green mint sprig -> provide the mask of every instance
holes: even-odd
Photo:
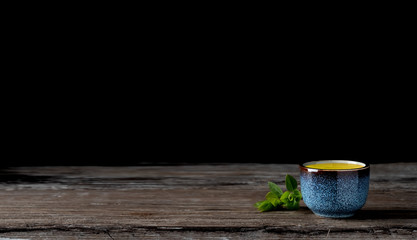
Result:
[[[264,201],[259,201],[253,205],[261,212],[276,210],[286,209],[291,210],[297,210],[299,207],[299,202],[302,198],[301,192],[297,188],[297,182],[294,177],[290,175],[286,175],[285,182],[287,190],[288,191],[284,192],[273,182],[267,182],[270,190],[266,195]]]

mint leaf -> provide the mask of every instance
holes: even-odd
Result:
[[[258,207],[257,207],[259,211],[263,212],[268,211],[274,209],[274,207],[272,203],[271,203],[267,200],[263,201],[262,203],[260,203]]]
[[[282,204],[282,203],[278,197],[274,194],[272,192],[268,192],[268,193],[265,198],[270,202],[271,202],[271,205],[272,203],[274,207],[276,207]]]
[[[290,193],[291,192],[287,191],[284,193],[283,194],[280,198],[280,200],[284,203],[288,203],[289,202],[288,197]]]
[[[253,205],[257,208],[265,201],[260,201],[256,203]]]
[[[278,207],[283,204],[282,203],[280,200],[280,199],[272,199],[274,200],[270,200],[271,204],[275,207]]]
[[[288,191],[292,191],[297,188],[297,181],[290,175],[286,175],[285,184],[286,182],[286,187]]]
[[[289,202],[286,204],[282,206],[289,210],[295,210],[299,209],[299,203],[297,202]]]
[[[277,196],[278,198],[282,196],[281,195],[284,193],[282,191],[276,184],[272,182],[268,182],[269,187],[271,192]]]
[[[294,194],[291,192],[288,197],[288,200],[292,202],[293,200],[294,202]]]
[[[302,198],[301,192],[297,189],[295,189],[294,192],[294,198],[298,201],[300,201]]]
[[[291,175],[286,175],[285,184],[286,182],[287,191],[283,193],[281,189],[273,182],[268,182],[269,187],[271,191],[265,195],[266,200],[257,202],[254,205],[258,210],[262,212],[274,210],[278,210],[284,208],[291,210],[295,210],[299,208],[299,202],[302,198],[302,194],[297,188],[297,182]]]

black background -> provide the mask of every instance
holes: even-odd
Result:
[[[251,18],[243,17],[214,21],[211,15],[197,22],[187,16],[182,19],[146,18],[141,21],[129,19],[120,24],[97,22],[93,24],[46,20],[41,24],[29,21],[14,29],[9,47],[13,52],[7,62],[13,76],[9,86],[2,87],[2,166],[43,165],[109,165],[188,164],[242,162],[271,163],[296,163],[321,159],[350,159],[374,163],[416,161],[415,88],[408,81],[415,78],[412,63],[406,59],[409,52],[410,30],[398,28],[403,24],[393,25],[371,21],[366,24],[362,21],[352,22],[351,17],[335,22],[326,18],[296,22],[291,18],[277,21],[273,14],[257,22]]]
[[[251,162],[256,163],[300,163],[312,160],[327,159],[349,159],[374,163],[415,161],[415,129],[412,112],[405,99],[393,104],[392,98],[384,98],[385,94],[368,96],[369,91],[350,93],[328,90],[311,92],[308,86],[302,93],[298,83],[296,88],[277,84],[251,84],[239,89],[237,84],[208,84],[187,88],[183,85],[124,85],[101,91],[94,85],[83,85],[84,91],[78,90],[79,84],[74,91],[52,90],[35,95],[28,93],[30,97],[15,98],[6,117],[2,166],[50,165],[131,165],[225,163]]]

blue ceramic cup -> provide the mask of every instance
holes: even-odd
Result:
[[[354,161],[344,160],[321,160],[300,164],[300,183],[303,200],[307,207],[311,210],[318,216],[334,218],[344,218],[353,216],[356,212],[364,206],[367,198],[369,187],[369,180],[370,168],[368,164]],[[321,163],[344,163],[360,165],[359,168],[351,169],[319,169],[306,166]]]

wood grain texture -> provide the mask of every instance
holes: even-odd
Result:
[[[255,164],[119,167],[30,167],[6,169],[0,172],[0,238],[47,239],[255,239],[290,238],[417,238],[417,163],[401,163],[399,164],[379,164],[371,165],[371,182],[368,200],[363,209],[352,218],[346,219],[329,219],[317,217],[301,202],[301,209],[297,211],[280,211],[260,213],[252,206],[255,202],[263,199],[268,190],[267,181],[273,181],[283,188],[285,175],[290,174],[299,179],[298,165]]]

